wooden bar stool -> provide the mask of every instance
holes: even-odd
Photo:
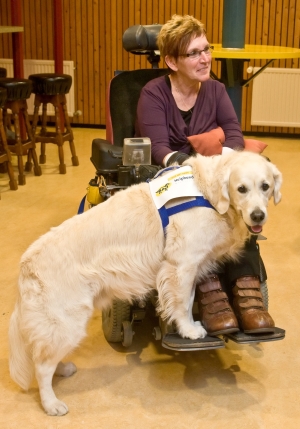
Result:
[[[8,173],[9,179],[9,185],[11,190],[17,190],[18,188],[17,182],[15,179],[14,173],[11,161],[11,154],[8,147],[5,130],[4,126],[3,121],[2,109],[7,99],[7,90],[3,88],[0,88],[0,164],[4,166],[5,170],[4,171]]]
[[[5,131],[7,129],[11,130],[11,123],[10,116],[7,116],[5,119],[4,123],[4,127]],[[7,69],[2,67],[0,67],[0,78],[4,78],[7,77]]]
[[[69,93],[72,83],[72,79],[71,75],[51,73],[29,75],[29,79],[33,82],[33,93],[35,94],[34,107],[34,112],[32,126],[36,142],[41,142],[41,147],[40,164],[46,163],[45,143],[52,143],[58,145],[59,163],[59,170],[60,174],[66,174],[66,166],[64,162],[64,158],[63,145],[65,141],[69,141],[70,148],[72,157],[71,158],[73,166],[78,166],[79,162],[76,154],[73,135],[66,106],[66,94]],[[55,132],[47,131],[47,106],[48,102],[54,106],[55,114]],[[42,103],[42,122],[40,132],[37,134],[36,130],[38,121],[38,116],[39,108]],[[61,119],[60,114],[62,111],[65,126],[63,131],[61,128]]]
[[[7,99],[3,108],[3,120],[6,124],[7,109],[11,109],[15,136],[16,137],[7,139],[9,150],[17,155],[18,159],[18,166],[19,172],[18,181],[19,185],[25,185],[26,181],[23,162],[23,155],[28,155],[28,159],[25,165],[25,171],[31,171],[32,167],[31,159],[33,160],[34,168],[34,174],[39,177],[42,173],[41,168],[38,163],[37,155],[36,155],[34,138],[28,116],[27,105],[27,99],[30,97],[32,89],[32,85],[31,81],[27,79],[11,78],[0,78],[0,87],[7,89]],[[26,135],[21,136],[20,123],[20,118],[24,120]]]
[[[0,78],[8,77],[7,76],[7,72],[6,68],[0,67]]]

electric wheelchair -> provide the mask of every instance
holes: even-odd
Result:
[[[93,139],[92,146],[91,160],[96,170],[95,177],[89,182],[88,191],[86,197],[90,207],[100,203],[113,196],[118,190],[126,188],[132,184],[151,179],[161,167],[151,165],[151,161],[147,153],[149,142],[145,139],[134,139],[134,130],[136,110],[140,92],[144,85],[150,80],[166,74],[169,70],[158,67],[160,58],[156,43],[156,37],[162,25],[157,24],[153,25],[136,25],[126,30],[123,36],[123,47],[129,52],[136,55],[146,55],[153,68],[119,72],[112,78],[107,92],[106,111],[106,139]],[[161,340],[162,346],[171,350],[182,351],[204,350],[222,348],[229,339],[241,344],[247,344],[284,339],[285,334],[284,330],[277,327],[274,334],[247,335],[241,332],[220,337],[208,337],[196,340],[184,339],[179,336],[173,326],[157,317],[157,324],[153,328],[154,339]],[[141,323],[146,314],[149,304],[148,302],[135,302],[132,306],[127,302],[115,300],[111,308],[102,312],[102,327],[106,340],[113,343],[120,342],[125,348],[132,344],[134,323]],[[268,308],[268,290],[266,282],[262,282],[261,286],[265,307]],[[127,150],[135,151],[136,161],[132,160],[128,155]],[[149,300],[151,306],[155,308],[155,294]],[[195,302],[193,312],[197,321],[197,306]],[[79,213],[83,210],[84,199],[80,205]],[[147,160],[143,159],[145,153]],[[126,148],[123,142],[127,143]]]

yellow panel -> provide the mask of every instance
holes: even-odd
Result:
[[[300,58],[300,49],[295,48],[275,46],[261,45],[248,45],[246,44],[244,49],[230,48],[223,48],[221,44],[216,44],[212,43],[214,46],[213,57],[216,58],[246,59],[279,59],[296,58]]]
[[[24,28],[20,26],[0,26],[0,33],[6,33],[19,32],[23,32],[24,30]]]

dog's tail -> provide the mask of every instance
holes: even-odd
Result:
[[[10,320],[9,333],[9,337],[10,353],[9,364],[10,374],[12,378],[18,385],[25,390],[28,390],[34,374],[34,366],[29,348],[25,343],[20,329],[20,319],[19,321],[20,309],[18,302],[12,315]]]

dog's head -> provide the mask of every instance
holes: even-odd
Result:
[[[270,162],[263,156],[247,152],[243,152],[228,160],[221,169],[217,181],[218,197],[214,206],[220,214],[226,213],[231,207],[242,216],[244,222],[251,233],[257,234],[262,231],[262,226],[267,222],[267,211],[268,201],[273,197],[275,205],[279,203],[281,199],[281,195],[280,190],[282,182],[282,176],[276,166]]]

